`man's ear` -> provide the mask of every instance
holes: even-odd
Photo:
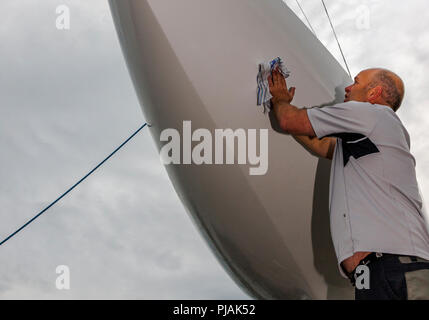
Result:
[[[382,95],[383,91],[383,88],[380,86],[376,86],[368,91],[367,95],[367,99],[370,103],[374,104]]]

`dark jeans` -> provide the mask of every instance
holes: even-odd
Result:
[[[413,257],[388,254],[384,254],[366,265],[369,269],[370,285],[369,289],[359,289],[355,286],[355,300],[409,300],[420,299],[429,300],[429,261],[418,258],[418,261]]]

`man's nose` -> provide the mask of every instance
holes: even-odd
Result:
[[[351,86],[349,86],[345,88],[346,93],[349,93],[351,89]]]

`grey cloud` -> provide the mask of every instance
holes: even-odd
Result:
[[[2,206],[0,234],[3,238],[47,205],[93,167],[144,122],[122,55],[106,1],[45,1],[36,5],[32,0],[1,2],[2,23],[0,30],[3,57],[0,61],[0,93],[2,97],[0,112],[0,143],[2,150],[0,201]],[[120,299],[194,299],[247,298],[220,266],[185,212],[160,162],[147,128],[91,177],[44,215],[2,247],[0,285],[0,299],[87,299],[91,298]],[[71,31],[58,31],[55,27],[55,7],[61,4],[68,4],[72,13]],[[71,291],[60,291],[55,288],[55,267],[61,264],[69,265],[71,272]]]
[[[89,170],[144,122],[119,46],[106,1],[65,1],[46,0],[42,2],[5,0],[0,3],[1,25],[0,91],[2,104],[0,111],[0,143],[2,155],[0,170],[1,236],[5,236],[40,210]],[[246,295],[236,286],[217,261],[195,228],[176,195],[159,160],[149,133],[146,129],[95,174],[27,229],[1,248],[0,298],[73,299],[105,298],[178,299],[247,299]],[[424,169],[429,157],[426,152],[428,117],[424,115],[429,94],[425,87],[425,70],[428,65],[427,19],[416,19],[426,8],[426,1],[416,0],[407,5],[407,10],[387,0],[347,1],[326,1],[353,73],[372,66],[388,67],[403,76],[407,86],[407,97],[399,114],[410,133],[423,195],[429,190],[429,175]],[[300,1],[320,39],[342,64],[341,58],[321,3]],[[62,32],[55,29],[55,7],[60,4],[68,4],[72,11],[72,30]],[[61,263],[71,267],[71,291],[60,291],[55,288],[55,267]],[[370,30],[357,30],[354,18],[356,6],[363,4],[370,8],[371,26]],[[300,15],[294,0],[288,0],[288,4]]]

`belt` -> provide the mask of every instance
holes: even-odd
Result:
[[[372,252],[367,256],[360,260],[359,264],[356,267],[352,272],[348,272],[343,269],[345,273],[351,282],[352,285],[355,286],[355,280],[356,282],[355,274],[358,266],[361,265],[367,265],[379,259],[384,256],[387,257],[397,257],[400,263],[405,264],[417,262],[422,262],[429,263],[429,260],[414,256],[401,255],[393,254],[380,253]]]

